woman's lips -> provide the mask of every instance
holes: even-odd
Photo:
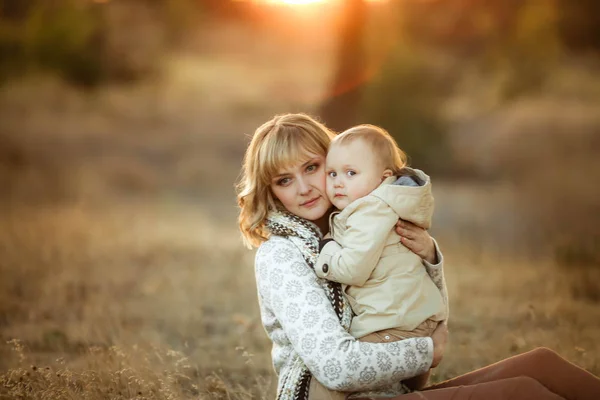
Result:
[[[316,197],[318,198],[313,199],[301,204],[301,206],[305,207],[309,207],[309,208],[313,206],[319,201],[320,197]]]

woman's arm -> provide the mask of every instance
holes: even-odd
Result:
[[[264,251],[262,246],[257,255],[257,278],[259,294],[264,306],[271,310],[297,353],[316,379],[329,389],[341,391],[359,391],[379,388],[421,374],[430,368],[434,359],[434,341],[430,338],[414,338],[392,343],[363,343],[358,341],[343,329],[315,273],[304,261],[299,250],[290,240],[282,238],[270,238],[277,244]]]
[[[405,385],[410,389],[414,391],[422,389],[427,386],[428,381],[431,374],[431,369],[422,374],[415,377],[404,380],[403,383]]]
[[[446,322],[449,317],[449,302],[448,298],[447,287],[444,274],[443,265],[444,261],[443,256],[441,252],[435,239],[431,238],[434,244],[436,256],[438,261],[435,265],[424,260],[423,263],[428,274],[431,278],[434,283],[438,288],[442,296],[443,301],[446,306],[445,317]]]
[[[433,333],[431,337],[434,343],[434,355],[431,368],[435,368],[440,363],[444,353],[448,338],[448,329],[446,323],[440,323]],[[403,382],[406,386],[413,390],[419,390],[425,387],[429,378],[431,371],[431,369],[422,374],[408,379]]]

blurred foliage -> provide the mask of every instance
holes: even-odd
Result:
[[[425,170],[429,173],[443,174],[449,172],[450,152],[444,123],[439,114],[441,100],[437,91],[435,82],[425,65],[423,57],[414,49],[407,46],[398,45],[393,56],[386,63],[378,76],[366,87],[365,103],[363,107],[363,120],[383,127],[388,130],[400,146],[409,156],[411,165]]]
[[[600,3],[596,0],[558,0],[559,10],[559,26],[561,38],[571,50],[600,51]]]
[[[268,14],[252,3],[229,0],[122,0],[92,1],[64,0],[0,0],[0,79],[31,70],[50,70],[58,73],[74,83],[92,85],[108,80],[131,80],[154,72],[161,67],[155,61],[175,43],[185,36],[198,20],[199,8],[214,18],[225,17],[255,23]],[[509,99],[539,88],[552,66],[565,51],[600,50],[600,3],[593,0],[507,0],[499,1],[477,0],[405,0],[391,3],[388,7],[397,9],[396,13],[403,16],[396,33],[413,46],[433,48],[458,55],[481,65],[482,69],[504,77],[506,84],[504,96]]]
[[[77,85],[92,86],[110,80],[132,80],[157,72],[160,68],[161,55],[182,36],[186,29],[191,26],[196,15],[196,6],[193,0],[123,0],[111,2],[84,2],[73,0],[58,0],[50,2],[42,0],[0,0],[0,81],[25,72],[49,71],[60,75],[67,81]]]
[[[97,14],[86,8],[78,6],[72,1],[63,1],[57,4],[53,3],[43,3],[31,8],[24,23],[23,46],[25,63],[32,66],[57,72],[68,80],[78,84],[89,85],[102,80],[101,54],[98,50],[99,28],[100,21]]]
[[[523,4],[516,16],[513,29],[502,39],[502,43],[497,46],[491,48],[488,52],[494,70],[508,73],[502,95],[506,99],[510,99],[519,95],[539,90],[558,64],[562,51],[562,46],[558,32],[557,7],[550,1],[530,1]]]
[[[594,0],[506,0],[500,1],[478,0],[404,0],[401,5],[402,12],[405,16],[404,30],[413,38],[423,44],[435,45],[460,52],[464,55],[476,56],[490,46],[495,45],[514,34],[515,30],[522,30],[523,16],[529,14],[528,19],[537,19],[536,25],[540,25],[540,20],[555,26],[560,41],[565,43],[569,51],[590,50],[600,51],[600,3]],[[533,15],[535,10],[539,15]]]
[[[585,42],[588,49],[597,30],[588,23],[596,18],[596,4],[556,0],[503,1],[463,0],[428,1],[408,0],[395,3],[393,13],[399,22],[394,24],[393,30],[379,31],[366,41],[367,46],[376,47],[381,39],[395,43],[380,72],[368,86],[365,97],[364,119],[370,122],[380,124],[392,132],[401,146],[411,155],[415,164],[439,173],[456,174],[449,166],[451,159],[444,119],[441,113],[443,102],[457,90],[456,84],[477,74],[481,81],[494,87],[497,102],[506,103],[543,91],[552,77],[565,61],[573,58]],[[579,46],[573,46],[568,37],[566,26],[580,19]],[[374,23],[376,31],[391,15],[387,13]],[[587,16],[581,12],[584,8],[593,15]]]
[[[527,1],[513,0],[491,2],[478,0],[421,2],[408,0],[402,7],[404,33],[415,45],[445,52],[460,58],[463,65],[471,64],[477,65],[483,74],[500,77],[504,85],[501,91],[503,99],[508,100],[538,90],[561,59],[565,51],[561,31],[561,14],[565,5],[555,0],[531,0]]]

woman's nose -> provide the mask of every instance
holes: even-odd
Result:
[[[308,183],[305,179],[298,179],[298,189],[300,194],[303,195],[310,193],[311,189],[310,185]]]

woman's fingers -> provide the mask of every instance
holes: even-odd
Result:
[[[413,252],[418,253],[418,248],[417,250],[418,243],[413,239],[408,238],[403,236],[401,236],[401,243]]]
[[[418,234],[422,233],[424,229],[408,221],[399,220],[396,226],[396,229],[399,235],[407,237],[412,239],[416,238]]]
[[[413,240],[416,239],[417,235],[418,234],[414,231],[409,229],[403,228],[401,228],[401,231],[400,236]]]
[[[425,229],[405,220],[399,220],[396,226],[396,231],[400,237],[401,243],[406,246],[409,250],[418,255],[423,259],[431,263],[436,263],[436,258],[435,247],[430,235]]]
[[[400,219],[399,218],[397,225],[398,226],[399,226],[410,229],[417,228],[418,228],[417,225],[413,224],[412,222]]]
[[[415,225],[407,221],[399,220],[397,224],[396,225],[396,231],[400,236],[405,237],[412,239],[416,239],[415,238],[417,234],[417,229],[421,229]]]

